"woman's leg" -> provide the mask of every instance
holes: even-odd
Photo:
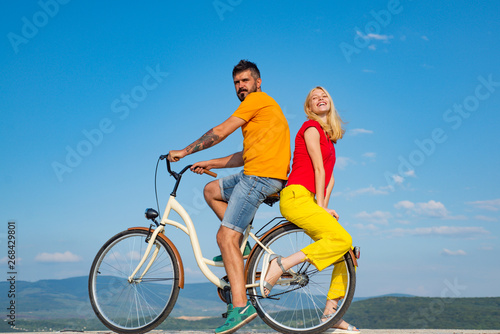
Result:
[[[317,205],[314,199],[314,195],[301,185],[291,185],[282,190],[280,202],[280,209],[283,216],[305,231],[315,242],[301,250],[310,262],[320,271],[342,258],[347,251],[352,247],[352,238],[343,227],[339,224],[337,220],[324,209]]]
[[[347,270],[345,265],[335,265],[332,273],[330,287],[328,292],[327,299],[330,300],[340,299],[344,298],[348,283]]]
[[[338,307],[338,302],[339,302],[341,298],[336,298],[338,299],[327,299],[325,308],[324,313],[323,319],[327,320],[328,319],[328,315],[333,314],[335,313]],[[334,325],[333,328],[345,329],[346,330],[348,329],[349,325],[347,322],[342,319]],[[353,330],[358,331],[358,329],[357,328],[353,326]]]
[[[283,272],[277,262],[277,259],[273,259],[270,264],[268,271],[265,277],[266,282],[273,286],[281,276]],[[301,250],[289,256],[281,259],[281,263],[285,270],[287,270],[292,267],[306,260],[305,254]],[[265,293],[267,296],[270,292],[265,289]]]

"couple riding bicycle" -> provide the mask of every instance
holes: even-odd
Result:
[[[336,265],[352,247],[352,238],[338,222],[338,214],[327,207],[334,184],[333,168],[335,163],[335,152],[334,143],[343,136],[342,122],[327,91],[321,87],[312,88],[307,97],[304,106],[308,120],[303,124],[296,137],[292,171],[288,177],[291,154],[288,123],[279,106],[273,99],[261,90],[260,72],[254,63],[242,60],[233,68],[233,79],[237,95],[241,102],[237,110],[224,122],[210,130],[197,140],[182,150],[170,151],[167,158],[170,162],[176,162],[188,155],[216,145],[240,127],[244,136],[243,151],[221,158],[198,162],[191,166],[191,170],[196,173],[219,168],[244,167],[240,173],[208,183],[204,190],[205,199],[222,223],[216,236],[231,289],[226,322],[214,331],[219,334],[233,333],[256,317],[258,312],[247,298],[247,293],[243,254],[240,250],[244,233],[251,222],[259,206],[269,195],[280,192],[280,209],[283,216],[291,222],[304,230],[315,242],[293,254],[266,255],[260,281],[263,298],[269,297],[274,285],[283,276],[290,275],[291,268],[302,263],[312,264],[319,271],[334,264],[330,285],[321,321],[329,321],[336,312],[344,296],[340,291],[346,291],[345,266]],[[360,331],[341,320],[333,325],[332,331],[348,333]]]

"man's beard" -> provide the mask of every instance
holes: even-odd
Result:
[[[241,102],[245,99],[247,95],[258,90],[257,89],[256,83],[254,86],[249,89],[251,90],[246,90],[240,89],[237,94],[237,95]],[[246,92],[246,96],[245,94]]]

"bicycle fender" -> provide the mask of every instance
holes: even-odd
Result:
[[[358,267],[358,264],[357,259],[352,249],[350,249],[349,252],[352,260],[355,267]]]
[[[158,236],[159,237],[165,241],[172,249],[174,253],[174,255],[179,265],[179,287],[183,289],[184,287],[184,269],[182,260],[180,254],[175,246],[171,240],[162,233],[159,233]],[[155,231],[146,227],[134,227],[127,229],[130,230],[141,230],[154,232],[152,231]]]

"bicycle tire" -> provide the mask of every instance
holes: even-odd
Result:
[[[107,241],[97,253],[90,270],[88,287],[91,304],[96,315],[105,326],[115,332],[140,334],[151,330],[161,324],[170,313],[176,302],[179,291],[179,266],[171,247],[161,238],[156,239],[155,245],[159,250],[157,257],[145,276],[140,281],[138,278],[148,263],[152,255],[150,254],[144,265],[131,283],[127,280],[140,261],[148,244],[145,241],[148,236],[148,230],[128,230],[117,234]],[[151,253],[155,250],[154,246]]]
[[[309,334],[320,333],[331,327],[341,319],[349,307],[354,295],[356,280],[356,271],[350,254],[346,253],[343,259],[337,262],[335,266],[345,266],[347,274],[344,278],[347,282],[347,288],[339,294],[344,294],[344,298],[340,301],[335,315],[325,322],[321,322],[327,295],[330,285],[330,281],[334,266],[330,266],[319,272],[312,264],[305,262],[291,268],[303,278],[302,282],[298,280],[282,284],[276,284],[267,298],[263,298],[259,287],[248,288],[247,292],[259,315],[265,323],[275,330],[284,333]],[[278,255],[287,256],[295,253],[314,241],[300,228],[291,223],[287,222],[277,227],[271,232],[261,238],[262,244]],[[253,284],[259,283],[262,265],[265,252],[261,246],[257,245],[249,261],[247,276],[247,284]]]

